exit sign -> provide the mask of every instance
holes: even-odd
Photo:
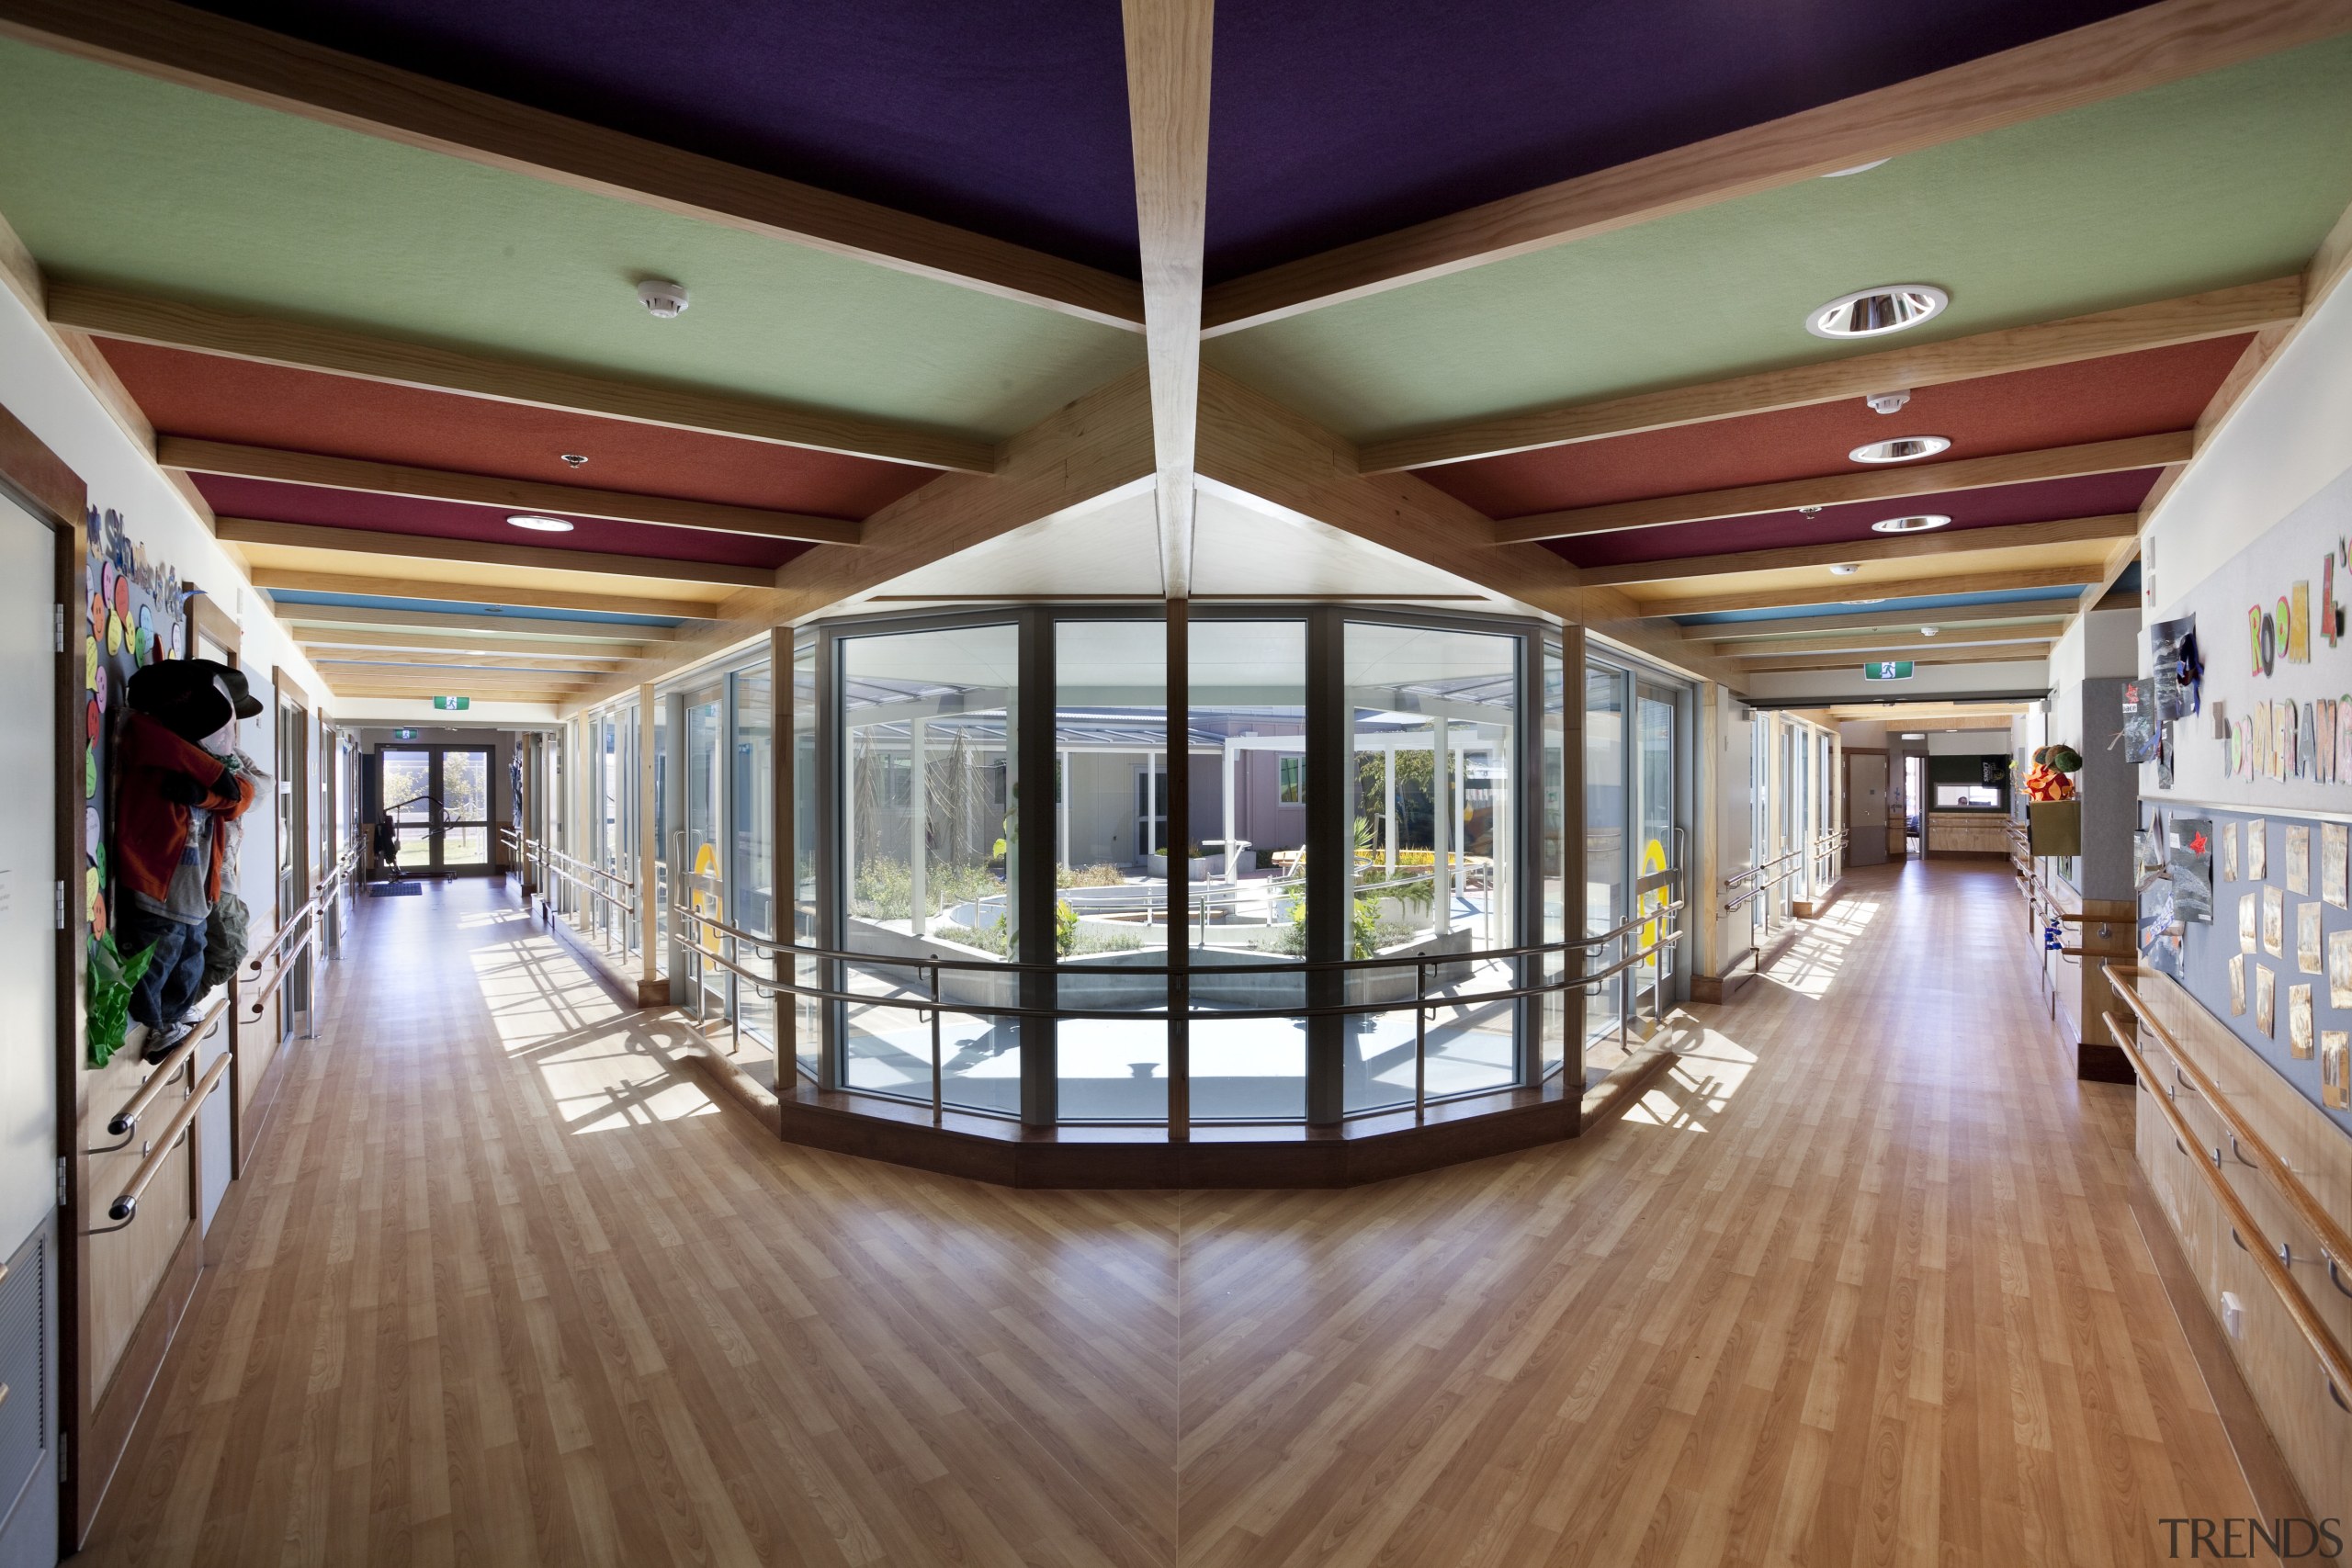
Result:
[[[444,696],[436,695],[432,700],[435,710],[458,711],[467,710],[469,706],[469,698],[466,696]],[[1907,664],[1905,668],[1905,673],[1908,673]]]
[[[395,740],[408,741],[416,739],[420,733],[416,728],[401,728],[392,730],[392,737]]]
[[[1863,667],[1866,680],[1880,681],[1907,680],[1914,676],[1914,660],[1884,660],[1872,662]]]

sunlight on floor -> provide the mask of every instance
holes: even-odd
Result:
[[[1849,897],[1833,905],[1826,912],[1805,923],[1800,935],[1760,976],[1761,979],[1815,1000],[1827,996],[1853,944],[1858,941],[1880,910],[1877,897]]]
[[[1709,1124],[1698,1118],[1722,1112],[1745,1084],[1759,1060],[1755,1054],[1713,1028],[1701,1028],[1685,1018],[1685,1026],[1696,1032],[1697,1038],[1676,1045],[1678,1061],[1622,1118],[1627,1122],[1695,1133],[1710,1131]]]
[[[477,984],[507,1055],[529,1061],[568,1132],[577,1134],[718,1113],[718,1108],[695,1083],[674,1073],[650,1047],[647,1023],[628,1013],[548,935],[518,933],[514,940],[477,949],[470,956]],[[508,916],[476,918],[469,923],[492,923]]]

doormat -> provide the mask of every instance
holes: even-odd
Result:
[[[422,886],[420,883],[413,881],[396,881],[371,885],[368,889],[369,896],[377,897],[422,895]]]

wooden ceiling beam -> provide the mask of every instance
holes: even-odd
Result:
[[[1917,580],[1842,581],[1838,582],[1638,602],[1637,614],[1651,617],[1711,614],[1756,609],[1844,604],[1878,598],[1887,600],[2078,586],[2096,567],[2059,566],[1961,574]]]
[[[681,217],[715,223],[1127,330],[1142,321],[1141,290],[1134,281],[1025,247],[426,77],[166,0],[0,0],[0,35],[198,90]]]
[[[1899,659],[1922,666],[2033,661],[2046,660],[2054,643],[2048,641],[2004,645],[1991,649],[1903,650]],[[1862,664],[1872,661],[1851,657],[1840,658],[1835,655],[1804,655],[1744,661],[1743,670],[1749,674],[1860,669]]]
[[[2042,624],[2057,631],[2072,618],[2072,601],[2053,599],[2039,603],[1999,604],[1921,610],[1860,609],[1852,613],[1704,625],[1683,628],[1685,638],[1723,644],[1770,636],[1860,631],[1884,626],[1914,626],[1926,621],[1946,626],[1968,624]]]
[[[485,676],[512,676],[526,681],[587,682],[609,678],[625,667],[615,661],[589,662],[574,661],[551,665],[511,662],[494,656],[480,657],[445,652],[409,661],[390,653],[377,658],[356,657],[344,658],[311,655],[311,663],[330,683],[343,673],[370,674],[379,671],[416,671],[423,676],[444,671],[453,677],[463,671]]]
[[[773,569],[728,563],[705,563],[628,555],[268,521],[224,516],[216,519],[216,536],[225,542],[412,559],[428,559],[662,581],[736,586],[767,585],[774,580]],[[443,584],[443,592],[479,592],[484,598],[495,598],[496,590],[466,591],[454,584]]]
[[[1220,284],[1207,294],[1206,326],[1214,336],[1682,213],[2138,92],[2352,30],[2352,10],[2336,0],[2164,0],[2116,17],[1889,86],[1504,198]]]
[[[2303,278],[2294,276],[2091,314],[1736,378],[1472,422],[1363,444],[1361,459],[1367,473],[1416,468],[1827,403],[1896,389],[1915,389],[2261,331],[2296,318],[2302,308]]]
[[[1865,502],[1904,500],[1924,495],[2147,468],[2186,461],[2194,450],[2194,432],[2181,431],[2120,440],[1938,463],[1866,469],[1807,479],[1641,500],[1536,514],[1496,523],[1493,534],[1498,544],[1512,544]]]
[[[2063,632],[2065,622],[2042,621],[2014,627],[1997,626],[1973,630],[1962,628],[1947,634],[1931,614],[1922,614],[1913,623],[1874,633],[1839,637],[1758,639],[1716,644],[1718,655],[1742,660],[1794,654],[1886,652],[1896,657],[1911,657],[1910,650],[1960,647],[1992,647],[2052,640]],[[1921,637],[1918,625],[1938,625],[1939,635],[1931,639]]]
[[[689,621],[712,616],[715,606],[707,602],[637,595],[623,590],[606,593],[577,592],[569,589],[507,586],[488,590],[424,579],[364,577],[261,565],[249,573],[254,586],[262,590],[422,601],[430,603],[496,604],[527,612],[514,616],[441,610],[277,604],[279,619],[299,624],[478,626],[527,630],[540,625],[580,637],[610,635],[639,640],[673,640],[680,628],[653,626],[616,626],[529,616],[530,610],[560,610],[654,616]]]
[[[1632,584],[1860,561],[1958,556],[1996,550],[2130,538],[2137,526],[2137,513],[2119,513],[1961,530],[1939,530],[1906,535],[1873,535],[1862,539],[1581,569],[1585,582],[1593,585]]]
[[[243,446],[166,434],[156,438],[156,461],[166,469],[355,491],[492,506],[519,512],[603,519],[745,536],[854,546],[861,536],[858,523],[739,506],[413,467],[330,456]]]
[[[46,312],[52,326],[80,333],[503,402],[946,470],[988,473],[994,468],[994,447],[985,442],[823,411],[513,360],[261,314],[232,310],[52,277],[46,288]]]
[[[1195,472],[1206,217],[1213,0],[1123,0],[1122,8],[1154,442],[1157,517],[1163,592],[1172,600],[1190,597],[1196,502]]]

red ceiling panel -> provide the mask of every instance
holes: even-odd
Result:
[[[1894,415],[1877,415],[1858,399],[1417,470],[1419,476],[1495,518],[1860,470],[1847,456],[1857,446],[1897,436],[1939,434],[1954,442],[1940,461],[2089,443],[2190,428],[2249,341],[2239,336],[1917,389],[1905,408]]]
[[[107,340],[100,348],[158,432],[238,444],[860,520],[936,477],[933,469],[400,386],[165,348]],[[577,470],[560,460],[563,453],[585,455],[590,460]]]
[[[540,546],[560,549],[611,552],[673,560],[764,566],[777,566],[808,547],[795,542],[626,522],[574,517],[574,532],[555,534],[522,530],[505,522],[509,509],[215,476],[195,476],[198,488],[220,515],[439,537]]]

